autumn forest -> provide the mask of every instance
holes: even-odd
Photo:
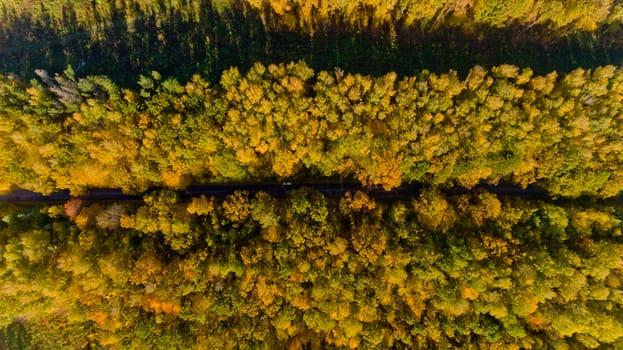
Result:
[[[620,349],[623,345],[623,7],[619,1],[498,0],[386,1],[364,0],[228,0],[0,1],[0,195],[24,191],[47,195],[68,190],[71,200],[0,201],[0,349]],[[183,195],[188,187],[220,184],[237,188],[224,195]],[[119,189],[133,199],[87,200],[94,189]],[[336,184],[349,189],[333,194],[296,184]],[[279,184],[282,194],[261,189],[263,184]],[[391,191],[413,185],[408,196]],[[513,188],[512,194],[489,189]]]

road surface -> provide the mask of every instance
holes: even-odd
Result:
[[[219,197],[224,197],[238,191],[246,191],[252,194],[262,191],[276,197],[284,197],[287,192],[304,187],[310,188],[329,196],[341,196],[347,192],[363,191],[373,198],[400,199],[416,197],[422,188],[422,184],[415,184],[403,185],[387,192],[381,187],[370,187],[357,184],[342,184],[338,183],[324,184],[292,184],[288,183],[278,184],[263,184],[236,184],[202,185],[190,186],[184,190],[178,191],[181,198],[187,198],[196,197],[201,195]],[[49,195],[43,195],[38,193],[22,190],[17,190],[8,194],[0,196],[0,202],[63,202],[73,198],[79,198],[89,201],[115,201],[140,200],[144,194],[134,195],[125,194],[119,189],[92,189],[85,195],[73,197],[66,191],[55,192]],[[456,195],[472,193],[482,190],[502,196],[518,196],[533,199],[551,199],[545,190],[535,187],[522,188],[517,186],[506,184],[494,185],[479,185],[471,189],[459,187],[455,187],[442,191],[449,195]],[[155,191],[151,190],[145,193]]]

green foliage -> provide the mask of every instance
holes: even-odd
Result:
[[[10,349],[21,350],[32,349],[30,336],[27,329],[22,323],[15,322],[3,328],[0,332],[0,347],[4,349]]]
[[[534,77],[531,70],[505,65],[492,68],[491,73],[476,65],[462,81],[454,71],[440,75],[423,70],[419,76],[398,78],[394,72],[377,78],[339,71],[314,73],[304,62],[264,66],[259,63],[243,75],[235,67],[223,73],[220,86],[212,87],[198,75],[185,84],[153,72],[151,77],[141,76],[140,91],[121,90],[105,77],[70,78],[71,72],[52,78],[40,70],[42,83],[26,84],[2,78],[0,102],[5,116],[0,126],[3,155],[0,165],[4,189],[19,187],[41,192],[68,189],[77,194],[93,187],[117,187],[133,193],[157,186],[180,190],[190,183],[234,181],[266,181],[314,175],[352,177],[366,185],[379,185],[389,190],[414,179],[426,185],[471,187],[481,183],[510,182],[524,187],[535,183],[555,195],[574,197],[585,195],[613,197],[623,189],[621,105],[623,71],[613,66],[598,67],[594,72],[580,69],[558,78],[556,72]]]
[[[450,344],[463,348],[521,348],[534,344],[566,344],[578,348],[618,346],[623,336],[623,321],[621,317],[623,262],[620,255],[620,203],[612,200],[608,206],[585,202],[555,204],[496,197],[487,193],[445,197],[440,192],[424,191],[413,207],[409,201],[376,201],[362,194],[350,194],[342,199],[326,198],[307,188],[276,199],[263,192],[251,197],[240,192],[225,199],[199,197],[185,204],[170,191],[153,192],[140,204],[124,205],[119,227],[106,226],[98,219],[120,211],[118,204],[86,204],[72,222],[48,205],[34,210],[23,207],[2,207],[3,224],[0,239],[0,313],[3,326],[0,343],[15,348],[82,348],[87,338],[91,347],[124,348],[128,347],[177,348],[206,347],[237,348],[255,347],[282,348],[294,344],[326,348],[381,347],[438,348]],[[442,234],[422,208],[438,208],[440,203],[457,221]],[[324,220],[309,213],[315,205],[325,209]],[[192,229],[184,231],[172,229],[180,221]]]
[[[571,23],[573,29],[594,29],[595,25],[620,21],[620,6],[612,1],[604,0],[588,2],[584,1],[574,1],[562,2],[553,0],[531,1],[468,0],[457,4],[445,0],[425,1],[401,1],[381,2],[350,0],[334,3],[324,0],[317,0],[306,3],[278,0],[261,1],[255,0],[246,0],[240,4],[230,0],[218,0],[200,5],[214,7],[220,13],[243,6],[247,11],[256,10],[270,13],[270,17],[274,24],[296,29],[313,32],[319,30],[322,23],[334,17],[341,16],[352,27],[362,27],[368,24],[379,26],[387,23],[404,22],[404,25],[435,30],[441,22],[448,21],[455,25],[468,28],[475,23],[498,27],[505,27],[517,22],[523,25],[542,23],[555,30]],[[65,1],[50,1],[34,7],[25,0],[3,1],[3,5],[19,14],[29,14],[34,21],[67,21],[68,6],[74,10],[73,18],[76,22],[73,26],[91,24],[88,20],[93,20],[93,12],[98,12],[101,16],[124,15],[130,19],[135,12],[181,11],[186,16],[193,16],[197,4],[174,1],[166,5],[162,4],[158,5],[147,2],[136,2],[130,9],[113,7],[103,2],[76,1],[69,3]]]
[[[282,0],[131,2],[48,1],[33,7],[30,1],[4,1],[0,22],[1,61],[15,61],[14,47],[38,44],[45,66],[68,67],[59,75],[36,69],[38,79],[26,84],[14,75],[0,76],[0,193],[17,187],[45,193],[66,189],[76,196],[92,188],[118,188],[134,193],[153,188],[139,204],[82,203],[76,199],[73,213],[59,205],[0,208],[0,348],[30,349],[143,348],[489,348],[621,348],[623,341],[621,231],[623,210],[619,202],[532,202],[497,197],[487,192],[447,197],[440,188],[506,182],[525,187],[534,184],[557,196],[617,197],[623,189],[623,69],[609,66],[536,76],[532,69],[505,64],[486,69],[475,65],[463,80],[456,71],[421,71],[413,77],[386,71],[377,77],[335,70],[314,72],[304,61],[267,65],[256,62],[253,43],[263,42],[264,57],[284,60],[274,38],[306,37],[307,58],[313,60],[315,46],[341,46],[345,41],[331,39],[329,32],[358,33],[388,45],[350,53],[362,37],[346,35],[348,58],[337,56],[331,67],[363,54],[373,62],[414,50],[420,57],[405,61],[409,67],[422,66],[423,52],[402,43],[443,33],[463,33],[486,48],[492,27],[549,44],[580,31],[596,32],[585,48],[594,57],[603,53],[589,44],[619,37],[623,8],[615,1],[502,0],[428,1],[286,1]],[[409,201],[377,201],[361,190],[333,200],[306,188],[287,193],[285,199],[239,191],[223,199],[200,197],[185,203],[175,191],[193,183],[299,180],[314,175],[354,179],[365,185],[389,189],[417,180],[427,189]],[[112,65],[143,74],[130,89],[122,89],[107,76],[83,76],[97,64],[107,70]],[[71,41],[78,36],[82,53],[106,52],[100,61],[72,67]],[[208,79],[196,74],[186,82],[161,75],[189,76],[201,67],[210,71]],[[179,58],[168,50],[177,47],[191,65],[170,68]],[[17,65],[28,71],[36,59],[28,56]],[[61,40],[64,53],[53,52]],[[244,20],[256,21],[245,31]]]

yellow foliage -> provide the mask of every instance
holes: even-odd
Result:
[[[329,242],[327,246],[327,249],[330,255],[334,256],[338,256],[342,254],[348,247],[348,241],[345,239],[340,237],[336,237],[333,241]]]
[[[163,264],[156,256],[155,251],[145,251],[139,258],[136,262],[132,273],[130,277],[130,281],[134,284],[144,284],[153,276],[161,272],[164,268]]]
[[[387,237],[381,232],[370,227],[356,227],[351,234],[351,243],[356,252],[369,263],[374,263],[385,249],[387,244]]]
[[[214,197],[210,197],[209,200],[204,194],[199,197],[192,198],[191,202],[187,208],[187,212],[190,214],[203,215],[207,215],[214,211]]]
[[[91,220],[88,214],[84,213],[81,212],[81,213],[77,215],[74,219],[74,223],[77,224],[75,225],[82,229],[88,226]]]
[[[281,240],[280,236],[279,227],[274,225],[272,225],[261,229],[261,235],[263,239],[269,242],[274,243],[278,242]]]
[[[471,309],[471,304],[467,300],[463,299],[457,299],[459,300],[447,301],[442,301],[436,304],[437,308],[443,312],[455,317],[467,314]]]
[[[489,109],[494,111],[498,110],[504,106],[504,101],[501,97],[493,95],[492,95],[487,98],[486,105]]]
[[[489,253],[489,255],[498,257],[506,255],[508,251],[508,243],[502,239],[492,236],[488,235],[484,235],[481,237],[483,246]]]
[[[379,319],[379,311],[377,308],[377,306],[372,303],[366,303],[358,306],[358,311],[356,316],[358,320],[362,322],[369,323],[373,322]]]
[[[182,173],[176,171],[164,170],[161,176],[163,183],[166,187],[170,188],[179,189],[183,189],[188,183],[187,177]]]
[[[308,295],[304,294],[295,294],[290,301],[290,304],[298,309],[302,310],[303,311],[310,309],[312,302],[311,298]]]
[[[227,196],[226,200],[223,203],[223,212],[226,218],[234,222],[243,223],[250,214],[250,209],[248,196],[248,192],[244,191],[235,191],[234,194]]]
[[[386,271],[386,281],[388,284],[401,285],[403,284],[406,279],[407,279],[408,275],[404,268],[400,267],[396,267],[392,268],[387,268]]]
[[[594,229],[602,231],[607,231],[612,229],[617,220],[609,213],[592,209],[584,211],[575,211],[571,217],[571,223],[574,228],[580,232],[590,233]]]
[[[494,317],[498,319],[502,319],[506,317],[508,315],[508,311],[506,307],[503,305],[499,305],[495,304],[497,305],[490,305],[489,308],[489,314]]]
[[[468,286],[461,286],[460,291],[461,297],[471,301],[476,300],[479,296],[479,292],[475,289]]]
[[[545,321],[542,316],[534,315],[532,316],[530,316],[525,319],[526,323],[532,328],[535,329],[539,329],[544,325]]]
[[[274,156],[273,161],[272,169],[276,175],[282,178],[290,177],[295,174],[295,171],[301,160],[297,158],[295,154],[287,150],[283,151],[277,151]]]
[[[333,302],[328,305],[326,305],[324,309],[329,317],[334,320],[343,320],[350,316],[351,310],[350,302],[346,301],[336,301],[338,302]]]
[[[419,298],[422,296],[416,293],[414,293],[403,296],[403,300],[410,310],[415,318],[416,319],[420,319],[423,313],[427,307],[426,300]]]
[[[390,190],[401,185],[402,181],[402,175],[403,175],[401,167],[402,161],[401,157],[393,156],[389,154],[381,154],[383,155],[373,156],[373,159],[376,163],[376,169],[364,172],[358,176],[361,180],[363,178],[362,182],[374,185],[378,184],[382,185],[385,190]]]
[[[65,211],[62,207],[58,205],[53,205],[55,206],[50,206],[48,209],[48,215],[53,218],[59,217],[65,213]]]
[[[305,280],[305,276],[303,272],[301,272],[299,268],[295,267],[291,273],[289,278],[288,280],[292,282],[301,283],[303,283]]]
[[[494,194],[486,192],[482,192],[475,196],[474,200],[470,200],[470,196],[461,196],[458,200],[458,206],[461,211],[469,215],[473,221],[477,226],[481,226],[488,220],[497,218],[502,213],[501,203]]]
[[[263,91],[261,87],[254,84],[250,84],[247,90],[245,90],[245,94],[247,98],[252,104],[256,104],[257,103],[262,99],[263,95]]]
[[[282,293],[277,286],[272,284],[268,284],[266,276],[260,276],[257,280],[255,287],[256,288],[255,293],[265,306],[272,304],[276,297],[282,295]]]
[[[349,338],[353,338],[359,335],[363,330],[363,324],[355,319],[350,318],[348,319],[342,323],[342,328],[346,337]]]
[[[512,308],[513,313],[520,317],[526,317],[536,312],[538,308],[539,300],[535,295],[527,291],[525,291],[516,297],[516,299],[513,303]]]
[[[255,164],[258,162],[258,158],[255,153],[253,149],[245,147],[243,148],[239,148],[235,150],[235,153],[238,161],[244,165]]]
[[[299,92],[303,90],[304,88],[304,82],[300,79],[298,77],[294,77],[290,76],[292,77],[287,77],[283,79],[281,84],[289,91],[287,92]]]
[[[515,78],[517,77],[519,73],[519,69],[517,66],[506,64],[502,64],[502,65],[494,67],[490,70],[494,73],[495,76],[502,78]]]
[[[146,295],[143,299],[143,306],[146,310],[153,311],[157,313],[161,313],[168,314],[177,315],[180,313],[181,309],[179,302],[171,302],[160,300],[152,295]]]
[[[117,337],[113,331],[109,331],[111,332],[103,334],[98,338],[98,343],[102,346],[106,347],[107,348],[118,348],[119,346],[120,339]],[[115,330],[121,328],[121,324],[119,322],[115,322],[115,327],[112,328]]]
[[[282,317],[277,317],[272,319],[271,318],[271,323],[276,329],[281,330],[287,330],[291,328],[292,328],[292,320],[288,318]]]
[[[6,181],[4,177],[1,174],[0,176],[0,194],[4,194],[9,193],[13,186],[11,182],[10,181]]]
[[[69,169],[69,175],[73,183],[81,187],[89,187],[102,188],[109,187],[109,176],[111,169],[107,168],[104,168],[92,165],[87,165],[83,166],[77,167]]]
[[[359,348],[359,347],[361,340],[359,336],[351,338],[348,341],[348,347],[351,349],[355,349]]]
[[[350,192],[346,193],[342,199],[340,205],[343,212],[346,212],[353,211],[351,212],[368,211],[372,210],[377,207],[375,201],[363,192],[358,190],[354,194]]]
[[[105,312],[100,310],[98,310],[91,312],[87,312],[87,316],[86,314],[87,319],[92,321],[96,323],[99,327],[103,327],[109,315]]]
[[[457,180],[461,186],[469,188],[473,187],[478,184],[481,180],[485,180],[489,178],[493,172],[493,169],[489,168],[475,168],[458,176]]]
[[[443,195],[435,191],[429,191],[427,190],[422,193],[419,198],[414,203],[415,210],[418,218],[418,222],[424,226],[433,229],[439,229],[443,231],[448,230],[454,223],[456,219],[456,214]]]

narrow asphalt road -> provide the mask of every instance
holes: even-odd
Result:
[[[178,192],[181,198],[190,198],[202,195],[218,197],[224,197],[238,191],[246,191],[252,194],[262,191],[276,197],[284,197],[287,192],[304,187],[310,188],[329,196],[341,196],[347,192],[362,191],[375,198],[384,199],[398,199],[411,198],[417,195],[423,187],[419,184],[403,185],[387,192],[381,187],[370,187],[357,184],[342,184],[338,183],[324,184],[285,184],[239,184],[199,185],[191,186]],[[506,184],[494,185],[479,185],[473,188],[454,187],[443,191],[449,195],[456,195],[472,193],[482,190],[502,196],[517,196],[532,199],[551,199],[545,190],[535,187],[522,188],[517,186]],[[68,191],[61,191],[46,195],[24,190],[17,190],[8,194],[0,196],[0,202],[62,202],[73,198]],[[113,201],[140,200],[144,194],[134,195],[125,194],[119,189],[91,189],[88,194],[76,197],[91,201]]]

